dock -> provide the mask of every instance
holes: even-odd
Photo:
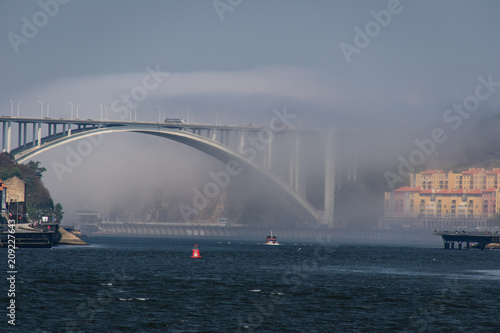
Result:
[[[484,250],[487,245],[493,243],[500,243],[500,232],[476,232],[456,231],[452,232],[446,231],[434,231],[433,235],[438,235],[442,237],[444,244],[445,249],[455,249],[455,243],[457,243],[457,248],[462,249],[464,243],[466,249],[471,248],[471,243],[478,244],[473,247],[475,247]]]

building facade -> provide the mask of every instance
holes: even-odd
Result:
[[[412,223],[420,226],[425,219],[423,225],[438,227],[445,225],[452,225],[466,227],[485,227],[487,219],[491,218],[500,213],[500,169],[496,168],[492,170],[478,169],[470,169],[461,173],[445,172],[441,170],[430,170],[411,175],[410,181],[411,187],[402,187],[391,192],[385,192],[385,217],[379,222],[379,227],[398,226],[404,226],[411,227]]]

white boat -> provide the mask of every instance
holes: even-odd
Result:
[[[274,236],[272,231],[271,230],[271,235],[267,235],[265,244],[268,245],[280,245],[277,240],[275,234]]]

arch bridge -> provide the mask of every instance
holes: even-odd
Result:
[[[270,183],[292,212],[306,222],[313,222],[330,227],[334,227],[334,195],[337,182],[342,173],[347,175],[349,181],[356,181],[356,167],[355,158],[350,157],[347,164],[338,162],[339,148],[338,142],[339,134],[331,129],[325,130],[316,130],[294,129],[277,117],[271,119],[269,127],[214,125],[185,123],[181,120],[164,122],[150,122],[80,119],[71,119],[0,117],[2,124],[2,151],[10,153],[18,163],[22,163],[50,149],[83,138],[110,133],[131,132],[157,136],[187,145],[214,157],[224,163],[234,171],[237,167],[254,172]],[[12,138],[17,135],[16,145]]]

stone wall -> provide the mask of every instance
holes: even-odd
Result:
[[[16,176],[13,177],[3,181],[3,185],[7,187],[6,198],[7,203],[14,202],[24,202],[25,200],[25,182]]]

